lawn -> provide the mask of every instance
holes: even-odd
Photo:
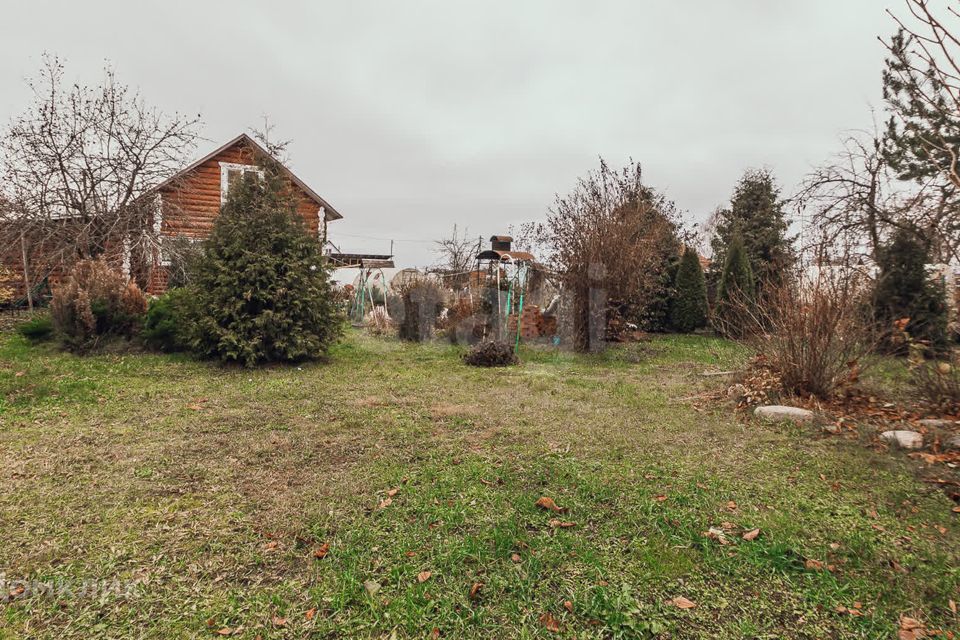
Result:
[[[921,620],[929,629],[958,630],[950,601],[960,601],[960,529],[947,496],[919,478],[915,461],[805,428],[765,425],[737,419],[726,402],[700,403],[694,398],[723,380],[698,374],[735,367],[745,355],[732,344],[708,337],[664,337],[590,356],[526,349],[521,367],[490,371],[463,366],[457,348],[442,344],[417,346],[350,333],[326,362],[257,370],[225,369],[177,356],[133,355],[70,356],[6,333],[0,337],[0,571],[13,598],[0,605],[0,638],[305,638],[646,638],[895,638],[902,614]],[[564,513],[537,508],[541,496],[551,497]],[[55,584],[54,594],[42,590],[19,579]]]

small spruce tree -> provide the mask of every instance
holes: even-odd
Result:
[[[738,234],[734,234],[728,247],[717,293],[716,317],[718,330],[734,337],[741,335],[744,331],[747,320],[746,314],[756,295],[754,278],[742,237]]]
[[[929,250],[925,243],[917,234],[905,229],[898,229],[880,253],[880,271],[875,290],[875,304],[876,316],[884,333],[892,330],[894,321],[904,318],[910,318],[905,330],[912,339],[924,342],[933,353],[942,353],[948,349],[948,311],[943,287],[928,276],[925,265],[929,262]],[[897,341],[895,332],[889,345],[894,351],[905,352],[906,346]]]
[[[697,251],[687,247],[682,256],[674,284],[675,296],[671,309],[670,317],[672,328],[680,332],[689,332],[706,326],[708,313],[706,286],[705,278]]]
[[[266,362],[298,361],[323,355],[340,334],[341,321],[335,306],[328,270],[318,241],[307,232],[296,210],[296,200],[286,177],[276,162],[269,158],[262,158],[263,176],[249,173],[232,185],[203,252],[196,264],[190,287],[195,296],[190,345],[201,356],[252,366]]]

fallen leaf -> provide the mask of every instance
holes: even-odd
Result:
[[[429,571],[422,571],[417,575],[417,579],[418,583],[422,583],[430,579],[433,573]]]
[[[547,612],[540,616],[539,620],[544,626],[548,631],[555,633],[559,633],[561,629],[559,622],[556,618],[553,617],[551,613]]]
[[[553,511],[557,513],[565,513],[568,509],[559,507],[552,498],[544,496],[537,500],[536,506],[543,509]]]
[[[439,628],[434,628],[430,634],[430,638],[434,640],[438,639],[440,636],[440,632]]]
[[[272,622],[274,626],[279,627],[285,627],[287,624],[287,619],[274,615],[272,618]]]
[[[20,377],[24,376],[26,372],[22,370],[15,373],[15,377]]]
[[[566,610],[572,614],[573,612],[573,605],[572,601],[568,600],[567,600],[565,601],[564,601],[563,605]]]
[[[388,497],[381,501],[378,506],[378,509],[383,509],[390,506],[393,502],[392,498]]]
[[[308,610],[307,610],[305,614],[305,616],[306,620],[310,621],[315,617],[316,613],[316,608],[312,608]]]
[[[477,582],[472,585],[469,594],[469,598],[474,601],[479,595],[480,590],[485,585],[481,582]]]
[[[577,526],[575,522],[562,521],[558,519],[551,519],[548,523],[550,527],[555,528],[569,528]]]
[[[279,545],[279,541],[272,541],[263,545],[263,549],[266,551],[270,551],[275,550],[277,549]]]
[[[756,528],[751,530],[744,533],[742,537],[744,540],[751,541],[757,538],[760,532],[760,528]]]
[[[187,406],[187,408],[193,411],[202,411],[203,407],[199,405],[195,404],[191,404]]]
[[[951,611],[954,615],[956,615],[958,610],[956,602],[951,599],[948,601],[948,605]]]
[[[520,555],[514,552],[511,556],[511,560],[515,563],[519,563],[523,560],[522,559]]]
[[[661,502],[665,501],[669,498],[665,495],[657,495],[655,498],[656,501]]]
[[[696,604],[688,599],[682,596],[677,596],[670,600],[669,603],[681,609],[691,609],[696,607]]]
[[[955,506],[954,508],[953,506],[952,512],[956,513],[960,513],[960,506]]]
[[[392,497],[396,496],[399,491],[399,488],[394,488],[387,491],[387,496],[392,498]]]
[[[724,531],[715,527],[711,527],[708,531],[703,533],[705,537],[715,540],[722,545],[729,545],[730,543],[726,536]]]
[[[318,548],[314,552],[314,557],[318,559],[322,559],[326,557],[329,551],[329,543],[325,542]]]
[[[216,633],[221,636],[227,636],[232,634],[234,630],[228,627],[224,627],[224,628],[219,629]]]
[[[371,596],[375,595],[381,588],[381,585],[375,581],[369,580],[364,582],[364,587],[368,594]]]
[[[823,562],[813,559],[807,559],[805,563],[805,568],[809,570],[823,570],[824,566]]]
[[[732,510],[737,510],[738,506],[736,502],[731,500],[732,501],[728,501],[727,505],[726,505],[729,510],[734,511]]]
[[[411,558],[416,556],[416,552],[414,551],[407,551],[405,554],[405,556]]]

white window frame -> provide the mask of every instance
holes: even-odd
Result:
[[[262,180],[264,177],[264,170],[255,165],[243,164],[235,163],[219,162],[220,169],[221,195],[221,205],[226,201],[229,184],[228,180],[229,170],[241,171],[245,174],[249,172],[256,172]]]

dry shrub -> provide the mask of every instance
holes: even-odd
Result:
[[[956,351],[939,360],[926,360],[925,355],[928,344],[911,339],[907,333],[901,329],[906,325],[905,319],[897,324],[897,328],[902,334],[909,347],[909,355],[910,378],[921,399],[931,410],[945,414],[960,415],[960,356]]]
[[[387,311],[386,307],[378,306],[372,309],[367,315],[365,319],[365,325],[366,329],[370,334],[378,336],[384,336],[390,334],[393,329],[391,319]]]
[[[424,276],[415,276],[394,287],[397,298],[392,301],[388,299],[388,303],[394,307],[390,314],[398,325],[398,334],[401,339],[416,342],[422,342],[430,339],[433,335],[437,320],[443,307],[444,291],[436,281]]]
[[[54,289],[51,304],[51,314],[55,327],[69,349],[84,350],[95,347],[104,338],[110,336],[131,338],[139,329],[147,309],[147,299],[137,285],[109,267],[104,260],[82,260],[76,264],[63,282]]]
[[[519,360],[514,352],[512,345],[502,341],[490,340],[478,343],[467,353],[462,357],[465,363],[472,366],[485,367],[501,367],[519,364]]]
[[[449,310],[443,328],[448,339],[454,344],[475,344],[491,331],[488,315],[484,313],[467,298],[461,298],[455,302]]]
[[[862,286],[854,278],[842,276],[823,276],[812,282],[788,284],[768,289],[761,304],[741,307],[750,329],[744,341],[762,355],[766,364],[779,375],[784,392],[804,396],[814,396],[825,399],[832,397],[843,386],[857,380],[864,356],[872,351],[876,341],[866,312],[861,302],[864,298]]]

